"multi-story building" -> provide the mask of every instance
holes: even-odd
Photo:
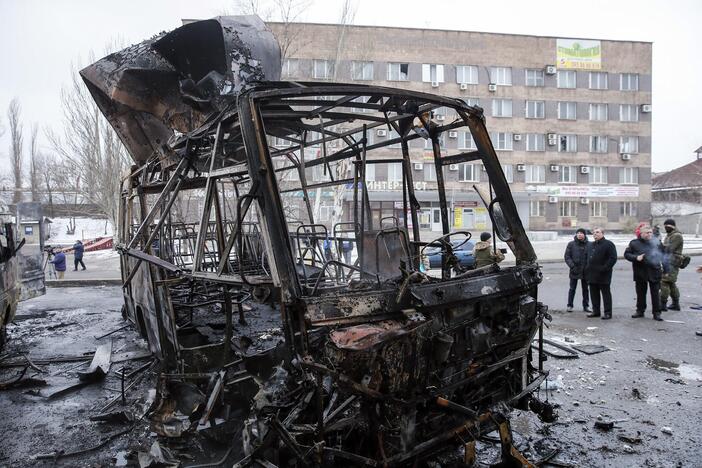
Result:
[[[484,109],[491,137],[513,191],[524,223],[530,230],[569,230],[576,226],[627,229],[637,221],[651,218],[651,43],[644,42],[578,39],[472,32],[385,27],[345,26],[303,23],[288,25],[269,23],[278,36],[285,35],[288,47],[283,66],[283,79],[301,81],[334,81],[370,84],[429,92],[458,98]],[[449,167],[444,176],[449,189],[453,228],[486,229],[489,219],[472,186],[481,183],[481,165],[466,163]],[[423,210],[421,219],[422,229],[440,230],[440,216],[436,194],[434,165],[423,162],[432,158],[431,145],[415,140],[411,146],[415,185]],[[402,205],[401,164],[377,165],[366,177],[375,219],[394,215]],[[476,148],[469,133],[448,131],[441,143],[447,153]],[[377,129],[370,137],[375,140],[394,137],[391,131]],[[457,115],[445,115],[441,109],[435,112],[437,120],[454,120]],[[399,145],[386,151],[389,157],[400,155]]]

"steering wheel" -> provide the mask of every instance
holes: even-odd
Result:
[[[472,235],[469,231],[458,231],[443,235],[429,242],[421,248],[420,252],[420,256],[423,255],[426,248],[432,246],[436,246],[438,245],[442,247],[439,251],[434,253],[453,255],[453,250],[458,249],[466,243],[471,239]],[[464,241],[454,247],[450,242],[450,238],[456,235],[464,235],[465,237]]]

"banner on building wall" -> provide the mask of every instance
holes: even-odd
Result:
[[[569,197],[603,198],[608,197],[639,197],[639,186],[575,186],[563,185],[564,186],[541,185],[537,186],[527,186],[526,191],[546,194],[550,196]]]
[[[557,67],[565,69],[601,70],[601,42],[597,40],[569,39],[557,39]]]

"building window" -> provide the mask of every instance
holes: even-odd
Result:
[[[544,87],[544,71],[540,69],[526,69],[525,72],[525,85],[529,87]]]
[[[560,201],[559,204],[559,217],[577,217],[577,201]]]
[[[282,69],[282,77],[295,77],[300,76],[299,71],[300,73],[300,63],[298,59],[293,58],[289,58],[284,61]]]
[[[557,88],[576,88],[576,71],[561,70],[557,70]]]
[[[478,67],[471,65],[456,65],[456,82],[459,84],[479,84],[478,71]]]
[[[622,73],[620,76],[620,90],[625,91],[638,91],[639,87],[639,75],[632,73]]]
[[[352,80],[372,80],[374,73],[374,66],[373,62],[369,61],[352,61]]]
[[[491,82],[494,84],[504,86],[512,86],[512,71],[511,67],[491,67]]]
[[[422,64],[422,82],[443,83],[444,81],[444,65],[436,64]]]
[[[625,122],[636,122],[639,120],[638,107],[637,105],[628,104],[624,105],[620,105],[620,121]]]
[[[590,153],[608,153],[608,139],[606,136],[602,136],[596,135],[598,136],[590,136]]]
[[[492,99],[492,117],[512,117],[512,101],[509,99]]]
[[[499,132],[492,134],[492,141],[494,146],[496,150],[513,150],[513,137],[512,133]]]
[[[638,153],[639,149],[639,143],[638,136],[621,136],[619,144],[619,152],[623,154],[626,153],[632,154]]]
[[[532,200],[530,203],[530,217],[541,217],[545,216],[546,206],[546,201]]]
[[[606,121],[608,118],[608,105],[604,103],[597,104],[589,104],[589,120],[600,121]]]
[[[545,134],[526,134],[526,151],[545,151]]]
[[[470,131],[462,131],[460,135],[459,144],[461,149],[473,150],[477,149],[474,140]]]
[[[575,120],[577,115],[577,106],[575,102],[564,102],[560,101],[562,102],[558,102],[558,119]]]
[[[620,202],[620,217],[637,217],[637,208],[635,202]]]
[[[424,172],[424,181],[436,181],[436,169],[433,162],[426,162],[423,164]]]
[[[600,201],[593,201],[590,205],[590,217],[596,217],[607,218],[607,203]]]
[[[514,178],[513,177],[513,171],[514,167],[511,165],[502,165],[503,172],[508,183],[513,183]]]
[[[559,172],[559,183],[577,183],[577,167],[573,166],[561,166]]]
[[[389,163],[388,166],[388,182],[401,182],[403,178],[402,167],[402,163]]]
[[[577,152],[577,135],[559,135],[559,143],[558,152]]]
[[[396,139],[400,137],[399,133],[393,129],[388,133],[388,140],[391,140]],[[388,148],[397,149],[401,148],[401,142],[397,142],[392,144],[388,146]],[[428,141],[431,142],[430,138]],[[431,144],[430,142],[430,146],[431,148]]]
[[[467,163],[464,163],[459,166],[459,181],[464,182],[479,182],[479,165]]]
[[[607,184],[608,174],[608,168],[603,166],[591,166],[589,172],[589,180],[590,184]]]
[[[33,235],[33,226],[24,226],[24,234],[27,235]]]
[[[479,98],[471,97],[469,98],[461,98],[461,99],[466,105],[471,106],[479,106]]]
[[[543,166],[531,165],[527,165],[525,169],[525,177],[526,183],[545,183],[545,167]]]
[[[544,101],[526,101],[525,112],[526,118],[539,119],[543,119],[545,115],[545,105]]]
[[[591,89],[604,90],[608,89],[608,74],[605,72],[589,72],[589,88]]]
[[[621,167],[620,170],[619,184],[634,185],[638,184],[638,168],[634,167]]]
[[[314,60],[314,79],[330,79],[332,74],[331,71],[331,65],[330,61],[326,60]]]
[[[374,181],[376,180],[375,175],[375,164],[366,164],[365,168],[365,177],[366,181]]]
[[[390,81],[408,81],[409,79],[408,75],[409,63],[388,63],[387,74],[387,79]]]
[[[428,138],[424,140],[424,148],[427,150],[433,150],[433,146],[432,139]],[[440,149],[444,149],[445,147],[445,133],[441,133],[438,138]],[[396,133],[392,133],[396,135],[398,134]]]
[[[293,142],[287,138],[281,137],[277,137],[277,136],[273,138],[273,146],[278,147],[288,147],[293,146]]]

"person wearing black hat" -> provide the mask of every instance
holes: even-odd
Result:
[[[598,227],[593,229],[593,235],[594,241],[588,244],[587,253],[587,262],[585,268],[585,275],[590,292],[592,307],[593,311],[586,316],[588,317],[601,317],[603,320],[612,319],[612,297],[610,288],[613,268],[617,260],[617,253],[615,245],[610,241],[604,237],[604,230]],[[601,298],[603,303],[603,313],[601,316]]]
[[[588,286],[584,275],[587,253],[588,242],[586,230],[584,228],[577,229],[573,240],[569,242],[565,250],[564,259],[569,269],[569,275],[570,283],[567,304],[567,311],[572,313],[574,299],[578,282],[581,282],[582,298],[582,304],[584,312],[591,312],[589,305]]]
[[[479,268],[503,261],[505,258],[504,254],[498,250],[494,252],[489,241],[492,236],[487,231],[480,234],[480,241],[476,243],[473,252],[473,256],[475,260],[475,268]]]
[[[664,223],[664,228],[667,234],[663,242],[668,266],[667,271],[663,274],[660,291],[661,310],[665,311],[669,309],[679,311],[680,307],[679,301],[680,297],[680,293],[676,284],[680,267],[683,257],[683,238],[682,233],[678,230],[674,219],[667,219]],[[671,305],[667,304],[668,296],[673,300]]]

